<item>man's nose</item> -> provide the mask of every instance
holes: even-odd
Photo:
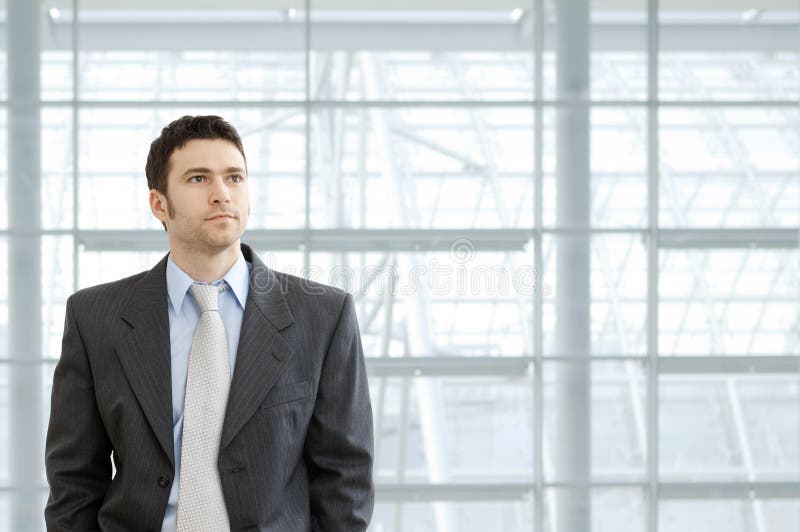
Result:
[[[210,200],[213,203],[230,203],[230,194],[227,186],[226,186],[222,177],[217,177],[212,180]]]

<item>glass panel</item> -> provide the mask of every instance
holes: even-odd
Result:
[[[598,107],[591,110],[590,117],[591,124],[590,147],[591,152],[589,201],[591,225],[595,227],[616,228],[643,228],[647,226],[647,116],[645,110],[629,107]],[[543,115],[544,122],[543,169],[543,222],[545,227],[557,227],[557,183],[564,181],[557,179],[558,133],[557,114],[551,110],[546,110]],[[573,153],[567,138],[566,157],[581,157],[578,152]],[[565,189],[562,193],[575,198],[576,191]]]
[[[304,258],[302,251],[277,251],[262,249],[255,249],[254,251],[266,266],[274,270],[295,275],[305,275],[303,271]],[[248,244],[246,232],[242,239],[243,243]],[[298,242],[298,248],[303,243]]]
[[[528,501],[502,501],[480,502],[471,501],[459,502],[448,501],[438,502],[405,502],[391,503],[378,500],[376,503],[370,529],[379,532],[414,532],[438,530],[437,523],[443,522],[450,523],[454,530],[469,532],[500,530],[504,532],[527,532],[533,529],[532,503]],[[492,492],[487,489],[487,494]]]
[[[469,228],[476,227],[528,227],[533,225],[533,119],[530,108],[441,108],[351,109],[331,108],[315,112],[312,117],[312,226],[317,227]]]
[[[0,99],[5,101],[8,97],[8,66],[7,37],[0,40]],[[0,0],[0,20],[4,21],[8,20],[7,0]],[[2,510],[2,498],[0,498],[0,510]],[[5,140],[2,144],[3,149],[5,149],[6,143]],[[6,515],[3,511],[0,515]],[[6,115],[4,111],[2,115]]]
[[[800,224],[800,181],[797,177],[800,170],[800,114],[796,109],[772,107],[752,108],[669,108],[660,111],[660,161],[659,224],[666,227],[793,227]]]
[[[530,253],[522,251],[494,252],[476,250],[475,244],[465,240],[456,242],[452,252],[409,253],[391,252],[346,253],[338,254],[316,252],[311,255],[311,269],[306,276],[313,280],[338,286],[355,294],[365,356],[440,356],[444,357],[473,356],[522,356],[532,354],[532,317],[527,313],[534,288],[534,276],[530,272]]]
[[[611,235],[592,237],[592,263],[598,266],[593,268],[592,283],[592,335],[591,346],[593,355],[645,355],[647,351],[647,251],[645,243],[638,235]],[[548,302],[554,299],[549,297]]]
[[[592,492],[592,532],[618,531],[633,532],[643,532],[647,529],[646,522],[647,502],[645,492],[640,489],[613,488],[603,489],[594,488]]]
[[[79,263],[79,289],[121,279],[150,269],[158,263],[165,255],[167,250],[162,251],[144,252],[96,251],[87,251],[80,247],[78,265]]]
[[[0,397],[4,399],[0,403],[0,424],[3,428],[3,433],[7,434],[11,424],[10,417],[10,387],[9,382],[10,372],[10,365],[7,361],[0,364]],[[10,453],[10,449],[13,444],[12,438],[0,438],[0,485],[8,485],[10,478],[10,469],[9,465]],[[9,515],[6,511],[0,515]]]
[[[0,190],[4,191],[5,195],[0,202],[0,230],[8,229],[8,213],[9,209],[8,198],[9,191],[8,170],[8,135],[7,108],[0,106]],[[5,75],[5,68],[0,64],[0,75]],[[3,43],[0,43],[1,48]]]
[[[504,1],[465,5],[415,2],[402,8],[397,4],[370,3],[369,9],[355,9],[351,1],[313,1],[311,24],[311,98],[317,100],[400,100],[467,101],[529,100],[533,98],[533,21],[531,1],[514,2]]]
[[[43,100],[70,100],[73,94],[72,71],[72,0],[48,0],[48,2],[42,2],[38,26],[35,30],[39,35],[40,79],[40,95]],[[4,31],[4,37],[0,42],[0,100],[8,99],[8,26]],[[0,20],[7,22],[7,1],[3,0],[0,4]]]
[[[9,284],[10,280],[9,275],[8,244],[7,239],[4,235],[0,237],[0,359],[9,357],[9,315],[8,310]]]
[[[41,245],[42,255],[41,259],[42,285],[42,356],[46,358],[58,358],[60,353],[67,298],[73,293],[73,237],[43,236]]]
[[[50,416],[51,407],[52,385],[53,376],[57,362],[45,362],[40,365],[39,371],[41,382],[41,402],[40,407],[41,411],[40,442],[42,442],[42,449],[44,451]],[[49,485],[47,481],[45,468],[43,463],[41,470],[40,484],[46,497],[49,493]],[[60,357],[60,351],[55,354],[56,357]],[[41,512],[44,508],[44,504],[40,508]]]
[[[592,100],[644,100],[647,96],[647,0],[605,0],[591,3],[589,42],[590,91]],[[559,99],[557,92],[557,57],[558,27],[557,22],[560,17],[570,21],[564,25],[567,32],[574,29],[583,33],[575,21],[577,14],[569,11],[569,4],[555,0],[544,0],[547,19],[544,55],[544,99],[549,100]],[[568,36],[562,41],[573,47],[580,42],[577,36]]]
[[[532,389],[530,380],[525,378],[493,378],[480,377],[370,377],[370,384],[376,431],[376,483],[517,483],[533,481],[532,447],[532,433],[529,421],[532,416]]]
[[[580,530],[599,532],[605,532],[610,531],[641,532],[645,531],[646,500],[643,491],[639,489],[613,488],[594,489],[586,493],[590,501],[576,501],[575,493],[564,489],[553,488],[545,490],[543,509],[544,509],[544,531],[549,532],[559,532],[565,529],[573,530],[558,521],[558,517],[555,515],[559,497],[563,497],[568,503],[574,503],[570,517],[576,520],[566,525],[578,522],[583,516],[587,521],[588,526]]]
[[[49,0],[41,3],[43,13],[41,23],[40,33],[41,37],[41,63],[40,67],[41,83],[41,96],[43,100],[70,100],[73,96],[73,0]]]
[[[579,473],[574,470],[581,462],[583,453],[588,453],[592,482],[620,482],[643,481],[645,476],[647,416],[646,411],[647,380],[646,369],[640,362],[592,362],[589,367],[585,362],[554,362],[546,361],[544,375],[544,421],[545,425],[544,470],[546,481],[575,482]],[[571,471],[559,470],[560,458],[570,464]],[[588,385],[591,390],[589,397],[582,391]],[[582,432],[587,432],[588,440],[581,437]]]
[[[12,461],[22,459],[30,463],[30,450],[40,445],[39,449],[43,452],[44,432],[41,432],[41,441],[29,441],[27,437],[36,437],[36,431],[28,431],[24,438],[12,428],[12,419],[16,426],[35,427],[40,422],[28,399],[39,400],[29,395],[23,399],[19,383],[23,382],[39,386],[30,373],[38,374],[40,367],[25,363],[19,364],[10,364],[5,360],[0,363],[0,425],[4,435],[14,435],[0,438],[0,531],[16,532],[18,530],[43,530],[39,528],[11,526],[16,514],[31,515],[37,512],[40,516],[48,493],[44,490],[45,482],[43,472],[37,484],[33,479],[36,491],[32,493],[30,489],[31,480],[27,471],[16,468],[18,486],[13,484],[12,471]]]
[[[149,209],[147,180],[143,172],[150,144],[168,123],[186,114],[220,114],[236,127],[242,138],[248,165],[252,211],[247,227],[294,228],[304,225],[304,116],[302,108],[276,109],[243,108],[239,109],[192,109],[146,108],[142,109],[112,108],[94,109],[81,110],[80,119],[81,156],[80,177],[81,195],[80,224],[83,229],[163,229]]]
[[[80,95],[83,100],[123,100],[142,101],[163,100],[200,101],[219,100],[302,100],[305,94],[304,27],[305,13],[301,11],[302,0],[281,1],[282,8],[253,8],[254,3],[206,5],[199,9],[194,5],[161,9],[129,3],[122,8],[97,4],[80,12]]]
[[[73,227],[73,172],[74,168],[73,153],[73,113],[70,108],[46,107],[41,109],[41,170],[42,174],[41,189],[41,221],[43,229],[64,229]]]
[[[748,441],[753,463],[760,480],[773,480],[800,479],[800,424],[796,422],[800,417],[800,406],[798,400],[798,379],[781,378],[774,382],[752,378],[746,378],[737,383],[741,402],[742,421],[749,434]],[[776,449],[776,440],[781,442]]]
[[[658,528],[660,532],[701,532],[723,530],[727,532],[751,532],[755,530],[788,531],[800,529],[800,499],[774,500],[756,498],[748,500],[715,499],[703,500],[671,500],[659,502],[659,520]]]
[[[660,252],[659,302],[658,315],[659,326],[658,347],[660,355],[800,355],[800,341],[797,331],[800,309],[797,304],[800,291],[797,267],[800,255],[797,250],[774,250],[752,249],[746,251],[720,249],[716,250],[669,250]]]
[[[29,511],[28,516],[37,513],[41,515],[49,494],[43,487],[42,490],[32,495],[29,491],[24,490],[19,493],[14,493],[6,491],[0,491],[0,531],[5,532],[19,532],[19,528],[11,526],[14,514],[11,509],[19,508],[23,503]],[[40,517],[38,520],[26,523],[25,532],[45,532],[45,526],[44,519]]]
[[[306,223],[305,211],[306,199],[306,157],[305,114],[301,108],[286,108],[278,110],[244,110],[233,112],[231,120],[240,133],[244,144],[250,182],[251,210],[247,226],[251,229],[287,229],[304,227]]]
[[[646,244],[639,235],[596,235],[585,240],[590,254],[587,275],[591,299],[589,352],[594,356],[645,355],[647,351],[647,253]],[[543,337],[545,355],[571,355],[559,351],[556,327],[557,319],[556,311],[559,294],[559,273],[557,266],[559,238],[548,234],[543,239]],[[574,315],[565,315],[566,323],[573,323]],[[563,283],[575,284],[575,280],[564,277]],[[573,334],[582,334],[578,329]]]
[[[800,478],[800,427],[797,422],[800,417],[800,386],[795,375],[730,376],[722,375],[698,375],[694,376],[662,376],[660,380],[659,451],[661,480],[670,481],[774,481],[797,482]]]
[[[647,117],[645,111],[637,108],[623,108],[604,107],[593,109],[591,113],[591,224],[596,227],[647,227]],[[555,202],[545,200],[545,205],[551,209],[555,207]]]
[[[667,100],[796,100],[800,95],[800,58],[797,45],[800,28],[800,10],[795,2],[782,2],[721,3],[715,0],[700,0],[689,3],[679,0],[664,0],[659,3],[659,36],[660,40],[659,75],[660,98]]]

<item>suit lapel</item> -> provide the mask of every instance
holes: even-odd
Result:
[[[279,333],[295,321],[289,308],[277,277],[246,245],[242,244],[242,251],[247,261],[251,262],[249,292],[243,317],[235,366],[222,434],[221,448],[226,447],[253,414],[286,367],[293,354],[292,348]],[[130,385],[159,443],[174,466],[172,410],[171,369],[168,304],[166,281],[167,255],[138,282],[122,315],[122,319],[132,327],[131,331],[116,343],[115,349]]]
[[[242,251],[247,261],[251,262],[249,291],[244,312],[235,364],[221,440],[221,450],[226,447],[254,413],[266,395],[286,368],[294,353],[291,347],[278,332],[295,322],[285,298],[280,282],[274,272],[265,266],[247,245],[242,244]]]
[[[168,305],[166,285],[166,273],[167,255],[138,282],[122,315],[122,319],[132,327],[131,331],[116,343],[116,351],[129,383],[159,443],[174,466],[172,414],[171,368]]]

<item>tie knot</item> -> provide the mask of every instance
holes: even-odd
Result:
[[[219,294],[226,289],[226,285],[224,282],[217,285],[213,285],[193,283],[190,288],[192,293],[199,305],[202,312],[219,310]]]

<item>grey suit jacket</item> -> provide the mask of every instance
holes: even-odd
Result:
[[[242,253],[253,266],[221,441],[218,465],[232,530],[281,531],[365,531],[372,515],[374,496],[372,477],[373,441],[371,408],[363,354],[352,296],[344,291],[268,269],[245,244]],[[170,351],[165,256],[152,270],[111,283],[80,290],[68,298],[61,356],[54,373],[45,461],[50,494],[44,513],[48,531],[160,531],[174,474],[171,402]],[[117,472],[112,479],[111,452]]]

